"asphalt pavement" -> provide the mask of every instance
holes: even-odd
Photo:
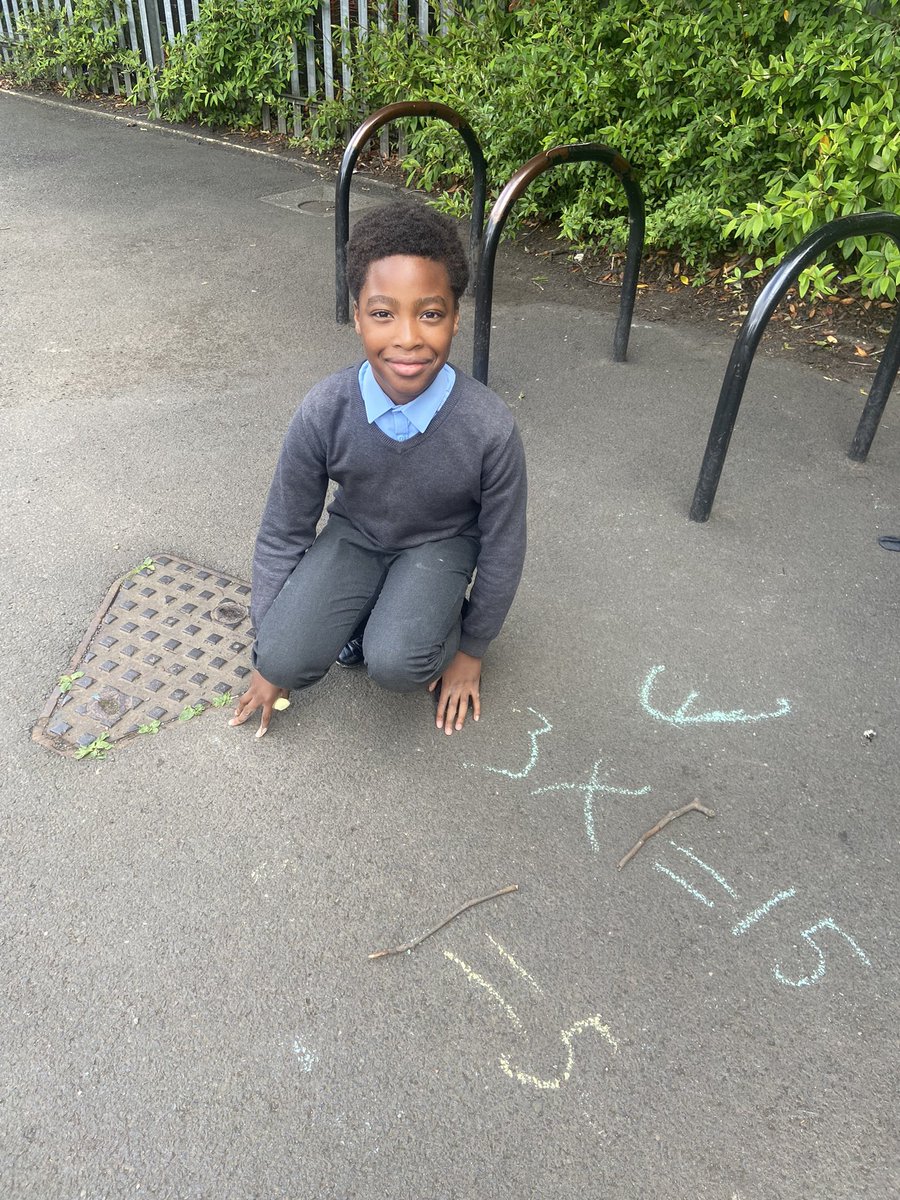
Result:
[[[430,697],[384,694],[361,673],[335,671],[292,705],[261,741],[218,710],[119,747],[104,761],[67,759],[31,741],[31,729],[112,582],[146,558],[164,552],[246,579],[258,520],[284,428],[309,385],[359,356],[354,331],[334,324],[331,178],[313,165],[160,131],[79,108],[0,93],[0,394],[4,470],[0,533],[2,812],[0,1195],[15,1200],[127,1197],[518,1200],[551,1196],[635,1200],[887,1200],[898,1193],[898,681],[896,643],[900,557],[877,546],[878,534],[900,534],[900,401],[892,399],[866,465],[847,460],[865,386],[766,357],[755,363],[710,523],[686,516],[731,342],[708,329],[648,322],[637,303],[628,364],[611,363],[614,316],[580,282],[546,288],[530,256],[505,245],[499,254],[490,382],[516,412],[530,464],[530,552],[516,605],[485,663],[483,720],[449,739],[434,729]],[[371,962],[369,953],[416,938],[463,903],[514,883],[520,889],[467,911],[411,952]],[[679,816],[618,870],[617,861],[667,813],[695,800],[715,813]],[[472,303],[465,300],[455,363],[470,366]],[[360,205],[390,194],[385,185],[358,185]]]

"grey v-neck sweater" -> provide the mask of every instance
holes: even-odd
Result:
[[[256,630],[286,580],[313,541],[330,479],[339,485],[328,512],[344,517],[376,544],[391,552],[462,534],[479,540],[477,574],[463,626],[460,649],[480,658],[503,624],[521,578],[526,542],[526,468],[521,440],[511,412],[497,395],[456,368],[456,381],[451,393],[424,433],[403,442],[394,441],[367,420],[356,364],[314,385],[294,414],[283,443],[255,546],[252,585],[252,620]]]

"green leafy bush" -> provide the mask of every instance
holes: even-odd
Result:
[[[286,111],[287,103],[280,97],[291,90],[294,38],[303,44],[306,18],[317,8],[316,0],[203,0],[198,18],[168,46],[165,63],[154,79],[156,102],[161,115],[178,122],[192,116],[204,124],[244,128],[259,127],[264,104],[276,112]]]
[[[71,20],[64,9],[22,10],[16,29],[17,39],[13,61],[4,67],[15,83],[47,86],[59,82],[66,95],[81,91],[101,91],[109,85],[113,63],[126,70],[136,70],[139,63],[138,52],[123,50],[118,44],[118,32],[127,18],[115,15],[112,0],[72,0]]]
[[[617,0],[459,0],[445,34],[423,42],[413,21],[352,38],[353,93],[311,107],[311,140],[317,149],[338,147],[357,116],[394,100],[439,99],[465,115],[483,142],[495,191],[525,159],[550,146],[581,141],[603,141],[621,151],[638,170],[647,203],[647,248],[674,250],[697,271],[715,254],[744,254],[743,278],[762,272],[813,228],[837,216],[898,206],[900,194],[900,0]],[[295,43],[305,46],[305,19],[318,8],[317,0],[203,0],[198,20],[171,44],[159,71],[140,70],[135,98],[153,95],[161,116],[243,128],[260,125],[263,107],[284,112]],[[135,70],[136,52],[119,50],[111,0],[73,0],[73,21],[47,6],[22,14],[12,77],[21,83],[62,82],[68,91],[105,86],[113,61]],[[564,236],[577,244],[622,248],[626,237],[625,200],[616,177],[603,165],[583,164],[554,168],[535,179],[516,207],[515,218],[557,218]],[[445,206],[461,216],[469,204],[469,160],[460,137],[442,122],[409,122],[406,168],[411,182],[442,193]],[[838,250],[840,268],[827,263],[806,271],[800,288],[818,296],[842,282],[857,284],[868,297],[895,297],[900,279],[900,253],[892,243],[855,238]]]
[[[464,6],[444,36],[423,44],[408,27],[357,39],[354,54],[354,99],[368,109],[402,99],[441,99],[464,114],[483,141],[493,181],[503,182],[527,157],[559,143],[597,140],[616,147],[637,167],[647,201],[647,246],[676,250],[696,269],[715,253],[739,249],[771,262],[812,228],[837,215],[894,206],[900,194],[897,158],[900,147],[900,41],[900,0],[850,0],[756,1],[627,0],[513,0],[508,11],[489,1]],[[625,244],[624,196],[608,169],[587,164],[553,169],[535,180],[517,207],[519,216],[557,216],[564,236],[579,243]],[[470,171],[459,136],[435,121],[412,126],[405,166],[413,183],[447,189],[447,204],[460,211]],[[893,248],[874,247],[859,239],[844,249],[865,295],[894,295],[899,277]],[[815,291],[828,291],[834,272],[812,270],[803,281]]]

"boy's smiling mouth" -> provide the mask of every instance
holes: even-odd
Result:
[[[429,366],[430,360],[410,360],[388,359],[386,362],[389,367],[400,375],[407,376],[413,376]]]

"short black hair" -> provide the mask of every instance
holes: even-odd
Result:
[[[465,291],[469,277],[469,268],[465,252],[455,224],[451,219],[422,204],[401,200],[365,212],[353,229],[347,246],[347,283],[354,301],[358,301],[372,262],[395,255],[405,255],[425,258],[443,263],[448,273],[451,288],[457,303]]]

